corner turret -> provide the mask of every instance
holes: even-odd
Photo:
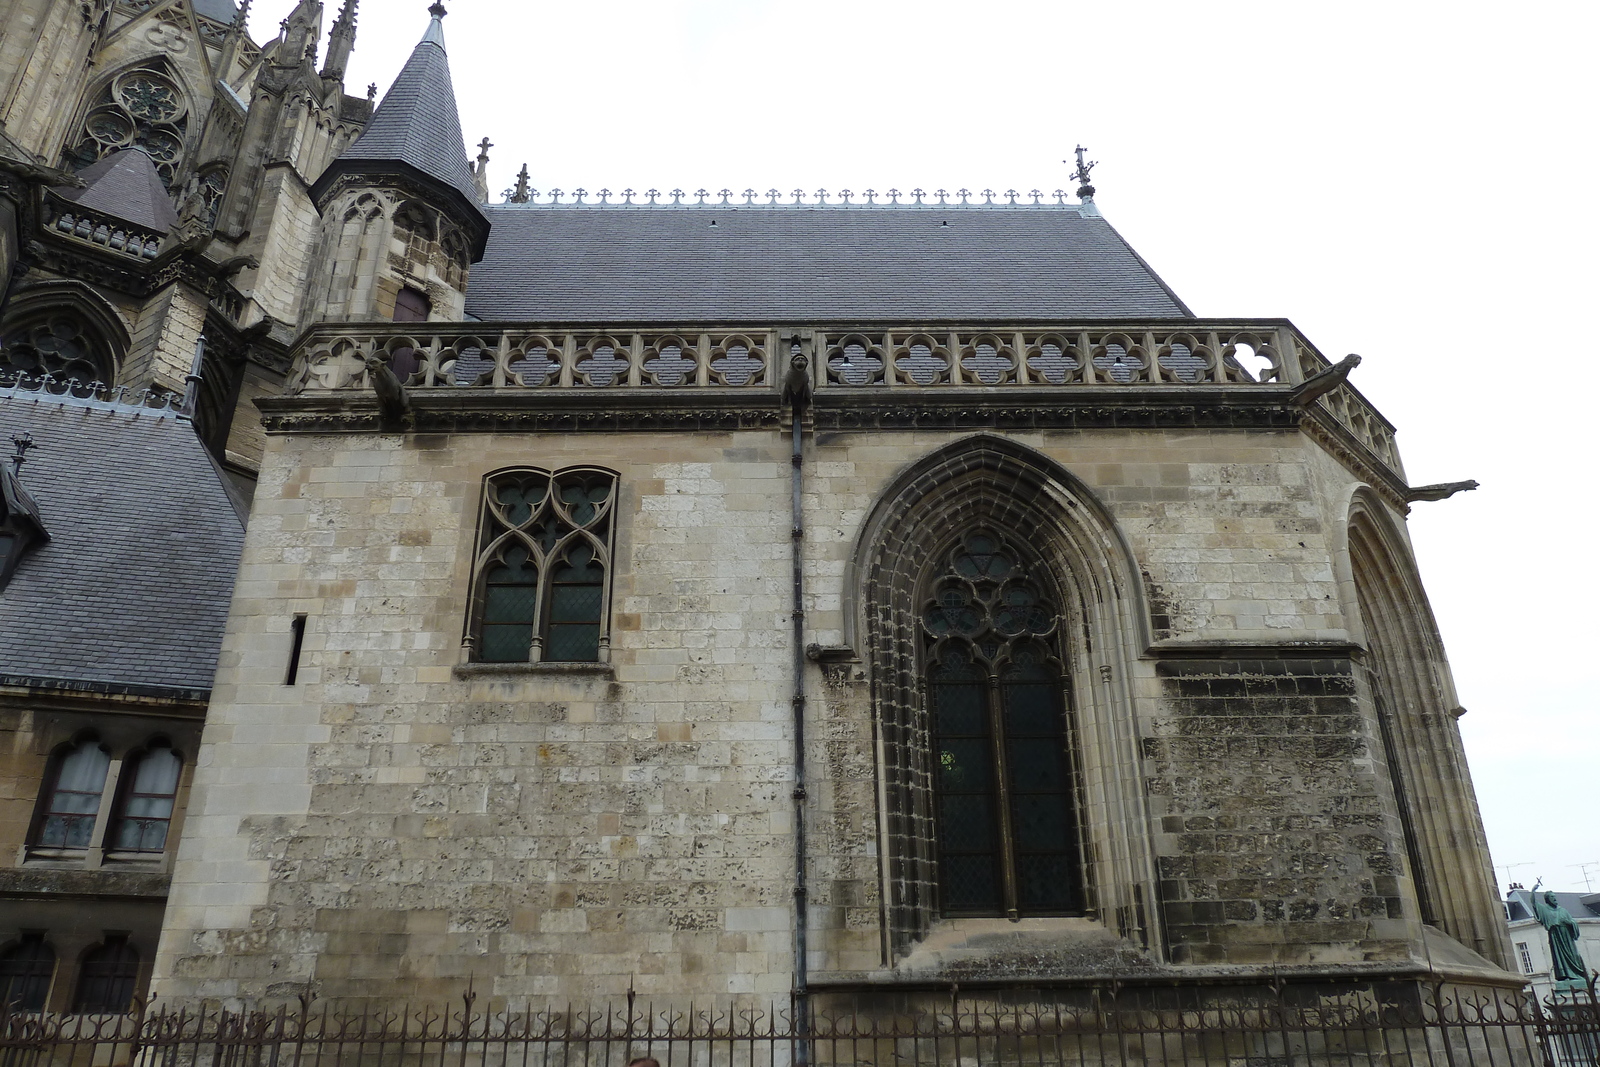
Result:
[[[478,182],[465,150],[442,31],[443,5],[433,3],[427,29],[360,136],[315,182],[310,190],[323,220],[322,260],[311,282],[302,323],[323,320],[391,319],[403,322],[463,317],[468,266],[481,258],[490,226],[480,207]]]

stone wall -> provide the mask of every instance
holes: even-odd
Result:
[[[159,993],[232,996],[315,988],[324,995],[443,997],[471,978],[494,996],[783,994],[791,984],[792,896],[788,444],[779,431],[775,432],[269,436],[157,972]],[[1127,935],[1146,966],[1393,965],[1421,951],[1391,790],[1373,754],[1373,724],[1351,686],[1345,618],[1333,567],[1353,479],[1295,430],[1018,432],[1010,441],[1071,472],[1127,542],[1129,605],[1147,632],[1137,642],[1091,639],[1074,661],[1074,688],[1090,694],[1105,794],[1086,803],[1091,897],[1107,904],[1088,919],[1034,920]],[[603,465],[620,473],[608,668],[459,664],[483,475],[505,466]],[[873,659],[808,667],[813,972],[839,977],[881,975],[894,958],[883,929],[886,835],[879,813],[884,737],[874,730]],[[808,641],[859,646],[861,598],[845,586],[863,524],[893,478],[961,433],[826,432],[806,442],[806,605]],[[297,684],[284,685],[292,619],[308,617]],[[1221,640],[1251,653],[1218,656]]]

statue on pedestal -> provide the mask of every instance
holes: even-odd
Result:
[[[1541,896],[1539,889],[1543,880],[1539,880],[1529,893],[1535,917],[1547,933],[1552,961],[1552,972],[1555,983],[1586,983],[1585,965],[1577,949],[1579,930],[1571,914],[1559,905],[1556,894],[1548,890]]]

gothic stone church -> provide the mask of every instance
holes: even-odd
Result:
[[[321,4],[303,0],[273,41],[257,45],[231,0],[16,0],[0,34],[1,431],[34,439],[6,469],[0,539],[0,982],[31,1007],[116,1010],[147,990],[166,997],[453,998],[469,980],[495,998],[760,997],[833,990],[1258,981],[1266,976],[1516,986],[1455,718],[1460,710],[1405,532],[1409,506],[1452,489],[1408,485],[1390,424],[1288,320],[1199,319],[1099,214],[1087,183],[1077,196],[894,195],[828,203],[765,194],[488,200],[485,165],[465,153],[438,4],[405,68],[380,100],[344,92],[356,0],[320,41]]]

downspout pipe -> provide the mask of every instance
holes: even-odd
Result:
[[[805,752],[805,660],[803,584],[803,544],[804,530],[802,506],[803,471],[802,430],[805,410],[811,395],[808,360],[797,342],[792,345],[790,368],[783,387],[783,398],[791,405],[791,513],[793,690],[791,700],[794,742],[793,787],[794,865],[794,944],[793,985],[795,1033],[800,1037],[795,1049],[796,1067],[806,1067],[810,1060],[809,1034],[808,927],[808,902],[805,806],[807,798]]]
[[[189,374],[185,378],[185,391],[183,403],[184,411],[193,423],[195,418],[199,386],[201,382],[207,342],[207,338],[202,334],[197,338]]]

